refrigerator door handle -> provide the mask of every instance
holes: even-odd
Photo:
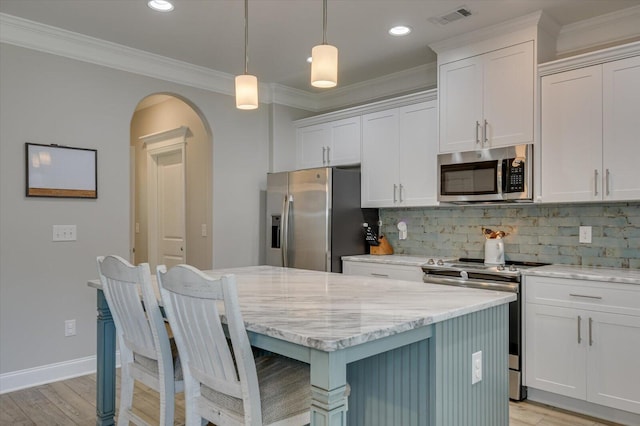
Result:
[[[287,193],[284,197],[282,209],[282,222],[280,239],[281,241],[281,245],[282,263],[283,267],[288,267],[288,255],[287,251],[288,247],[288,225],[289,205],[288,201],[290,196]]]

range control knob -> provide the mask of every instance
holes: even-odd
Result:
[[[464,280],[467,280],[468,279],[468,275],[467,271],[461,271],[460,273],[460,277]]]
[[[427,264],[429,265],[433,265],[435,263],[433,259],[431,257],[429,260],[428,258]]]
[[[497,266],[497,270],[499,271],[503,271],[505,268],[505,266],[501,264]]]
[[[514,272],[518,270],[518,268],[513,264],[509,266],[509,271]]]
[[[443,266],[444,264],[443,260],[441,259],[440,258],[437,262],[438,267],[439,266]]]

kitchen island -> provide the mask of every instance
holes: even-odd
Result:
[[[508,303],[516,298],[509,293],[432,285],[428,284],[267,266],[258,266],[207,271],[211,276],[229,273],[236,274],[240,306],[251,344],[256,347],[310,363],[312,392],[311,425],[456,425],[493,426],[508,425],[508,379],[507,375]],[[91,280],[88,285],[98,289],[98,375],[97,425],[112,424],[115,405],[115,334],[112,320],[98,280]],[[482,351],[482,380],[472,385],[472,354]],[[347,382],[352,391],[346,397]]]

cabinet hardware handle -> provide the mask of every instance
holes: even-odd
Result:
[[[582,332],[580,331],[580,327],[582,322],[582,318],[579,314],[578,316],[578,343],[579,345],[582,341]]]
[[[390,276],[387,274],[373,273],[373,271],[371,274],[372,276],[388,278]]]
[[[404,188],[402,184],[400,184],[399,187],[399,201],[402,202],[403,202],[403,188]]]
[[[488,123],[486,119],[484,120],[483,133],[483,145],[484,145],[488,142],[487,131]]]
[[[606,169],[606,177],[605,175],[606,182],[606,186],[605,191],[606,189],[606,195],[609,196],[610,194],[610,173],[609,169]]]
[[[600,296],[594,296],[588,295],[574,294],[570,293],[569,296],[578,297],[584,298],[595,299],[601,300],[603,298]]]
[[[476,121],[475,135],[476,143],[476,144],[480,143],[479,136],[479,129],[480,125],[479,121]]]
[[[323,146],[322,149],[322,159],[323,165],[326,164],[325,155],[326,157],[326,147]]]
[[[397,201],[397,184],[394,184],[393,197],[393,202],[396,203]]]
[[[327,157],[327,165],[331,164],[330,163],[330,147],[328,147],[330,146],[326,147]]]
[[[580,344],[582,339],[581,338],[581,316],[578,316],[577,319],[577,340],[578,344]]]
[[[598,196],[598,176],[599,174],[597,169],[595,169],[594,172],[594,177],[595,191],[594,195]]]
[[[589,346],[591,346],[593,345],[592,330],[592,325],[593,321],[591,317],[589,317]]]

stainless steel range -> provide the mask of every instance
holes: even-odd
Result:
[[[507,261],[505,265],[485,265],[482,259],[462,258],[456,261],[445,261],[437,259],[430,259],[422,267],[424,274],[424,282],[428,283],[511,292],[517,294],[517,300],[509,304],[509,397],[514,400],[521,400],[526,398],[526,389],[522,384],[521,358],[522,350],[522,334],[521,283],[521,271],[528,268],[546,265],[541,263]]]

